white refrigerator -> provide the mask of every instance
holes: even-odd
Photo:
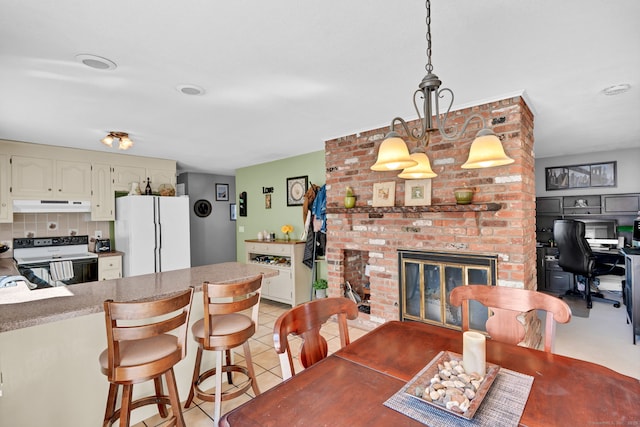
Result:
[[[123,252],[123,273],[124,277],[186,268],[190,267],[189,196],[170,197],[150,196],[138,196],[127,196],[116,198],[115,243],[116,250]]]

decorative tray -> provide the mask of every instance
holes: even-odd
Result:
[[[407,383],[405,393],[413,398],[451,414],[467,419],[472,419],[495,379],[500,368],[497,364],[486,363],[487,370],[483,379],[474,373],[469,374],[464,371],[462,365],[462,355],[442,350],[432,361]],[[439,384],[432,386],[432,382]]]

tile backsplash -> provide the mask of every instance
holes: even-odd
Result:
[[[35,237],[48,237],[74,235],[88,235],[90,241],[89,246],[89,250],[93,250],[94,239],[95,231],[100,230],[103,238],[109,238],[111,221],[90,221],[90,213],[14,213],[13,218],[13,223],[0,223],[0,242],[5,243],[12,247],[14,238]],[[9,258],[13,257],[13,251],[10,250],[0,255],[0,258]]]

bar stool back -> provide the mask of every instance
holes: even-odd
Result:
[[[115,302],[111,300],[104,301],[104,307],[108,348],[101,353],[99,360],[102,373],[107,376],[110,385],[103,426],[111,426],[118,418],[122,427],[130,425],[130,411],[145,405],[157,404],[160,414],[165,419],[168,415],[166,404],[171,406],[176,426],[183,427],[184,423],[173,368],[173,366],[186,356],[186,335],[193,294],[193,287],[172,297],[146,302]],[[155,395],[142,398],[132,401],[132,385],[153,379],[155,387]],[[117,391],[122,384],[123,391],[120,409],[116,410]],[[169,395],[164,395],[161,377],[165,376]],[[168,333],[174,331],[175,335]]]
[[[205,401],[215,402],[214,417],[214,425],[218,425],[221,413],[221,401],[232,399],[241,395],[251,387],[257,397],[260,393],[256,380],[248,341],[254,334],[257,326],[262,282],[262,274],[246,280],[230,283],[203,283],[204,317],[192,325],[192,334],[198,346],[190,394],[185,404],[185,409],[190,406],[195,396]],[[232,383],[232,372],[239,372],[247,377],[246,381],[227,391],[222,391],[222,372],[227,372],[228,381]],[[216,351],[216,367],[200,373],[202,358],[204,350]],[[230,350],[241,345],[243,346],[246,367],[232,364],[229,356]],[[215,377],[215,391],[208,392],[201,389],[201,384],[211,376]],[[227,354],[226,366],[222,366],[222,359]]]

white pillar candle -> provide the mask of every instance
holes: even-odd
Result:
[[[486,340],[484,335],[477,332],[467,331],[463,333],[463,365],[467,373],[475,372],[483,376],[486,374]]]

